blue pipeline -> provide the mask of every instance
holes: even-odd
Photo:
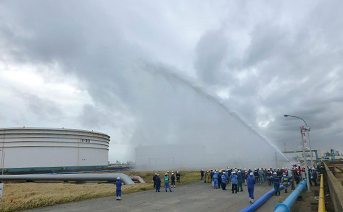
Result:
[[[275,192],[274,188],[273,188],[253,203],[248,206],[239,212],[250,212],[254,211],[266,202]],[[284,189],[283,188],[283,185],[280,185],[280,190]]]
[[[274,212],[290,212],[290,208],[291,208],[301,192],[306,188],[306,180],[303,181],[297,185],[297,188],[287,197],[283,203],[280,203],[275,206]]]

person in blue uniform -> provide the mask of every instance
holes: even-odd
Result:
[[[161,180],[159,176],[159,174],[157,174],[155,178],[156,192],[160,192]]]
[[[237,180],[238,176],[237,176],[235,171],[233,171],[231,176],[230,176],[232,184],[232,193],[237,193],[237,182],[238,184]]]
[[[154,177],[153,175],[154,188],[156,187],[156,183],[157,173],[155,173]]]
[[[250,172],[250,174],[248,178],[247,179],[248,190],[250,203],[253,203],[254,201],[254,190],[255,180],[253,172]]]
[[[214,189],[217,189],[218,187],[218,173],[216,172],[215,171],[212,178],[214,183],[213,184]]]
[[[264,182],[264,173],[263,168],[259,168],[258,172],[259,178],[259,184],[265,183]]]
[[[228,184],[228,177],[229,179],[228,171],[225,170],[223,174],[225,175],[226,181]]]
[[[117,177],[116,186],[116,198],[117,200],[121,200],[121,190],[122,182],[120,181],[120,177]]]
[[[225,174],[225,172],[224,172],[221,177],[222,190],[226,190],[226,182],[227,178]]]

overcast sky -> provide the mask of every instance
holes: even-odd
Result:
[[[331,148],[343,151],[342,139],[343,113],[343,22],[343,1],[152,1],[5,1],[0,1],[0,127],[38,127],[67,128],[100,131],[111,136],[109,159],[122,161],[135,160],[134,148],[140,145],[173,144],[203,144],[219,146],[209,151],[212,155],[223,144],[235,146],[235,151],[249,153],[264,143],[258,139],[257,133],[282,150],[300,150],[300,137],[299,128],[304,125],[301,119],[285,118],[284,113],[302,117],[311,128],[310,136],[312,148],[320,148],[324,153]],[[246,131],[256,135],[256,143],[253,137],[244,137]],[[250,142],[248,147],[236,144]],[[241,119],[247,124],[239,125]]]

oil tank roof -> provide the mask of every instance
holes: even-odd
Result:
[[[83,133],[91,133],[96,134],[110,138],[110,136],[104,133],[98,132],[91,130],[92,131],[86,130],[73,129],[63,128],[49,128],[31,127],[27,127],[23,126],[25,127],[20,127],[4,128],[0,128],[0,134],[12,132],[16,131],[19,132],[28,132],[30,131],[35,132],[33,131],[40,132],[44,131],[47,132],[51,131],[60,132],[64,132]]]

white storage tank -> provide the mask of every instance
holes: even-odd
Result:
[[[102,133],[82,130],[70,129],[26,128],[4,128],[0,129],[0,169],[10,170],[29,171],[63,169],[63,170],[72,169],[78,169],[84,167],[97,167],[108,166],[108,155],[110,136]]]

